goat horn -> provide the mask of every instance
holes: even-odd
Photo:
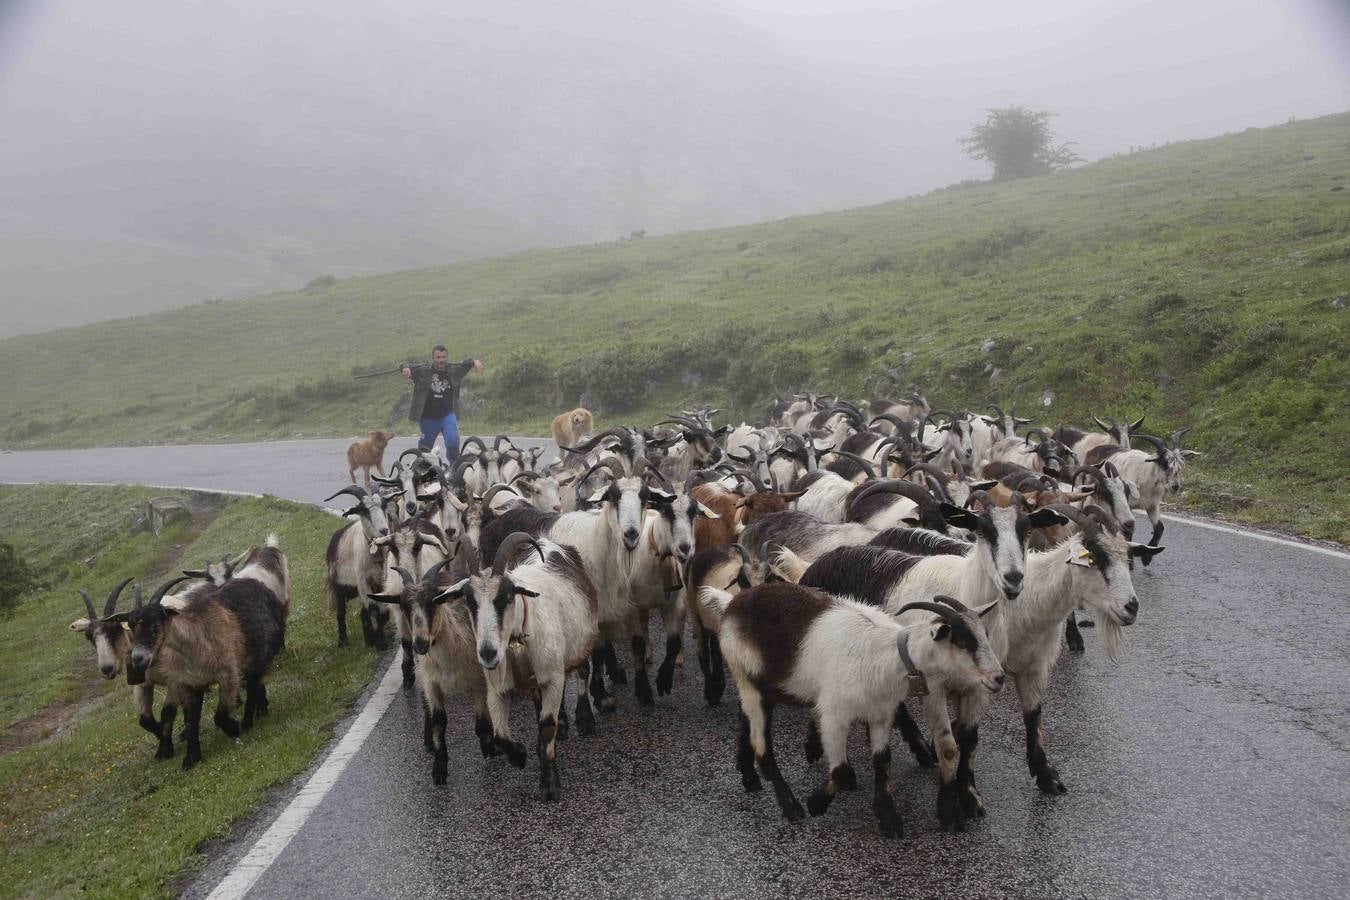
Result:
[[[966,500],[965,507],[968,509],[972,508],[972,503],[979,502],[984,505],[986,511],[996,506],[991,497],[986,491],[980,490],[972,490]]]
[[[115,587],[108,596],[105,604],[103,616],[106,618],[114,613],[118,597],[128,584],[134,579],[129,577]],[[92,615],[93,611],[91,606],[90,611]]]
[[[848,451],[838,450],[829,450],[824,452],[820,455],[833,454],[851,459],[858,463],[867,475],[869,480],[877,477],[875,470],[867,460],[857,454]]]
[[[638,460],[640,467],[655,475],[658,480],[667,491],[673,492],[673,486],[667,477],[649,460],[645,456]]]
[[[83,589],[79,589],[79,593],[83,599],[85,605],[91,622],[98,620],[99,618],[91,599],[88,593]]]
[[[461,441],[460,452],[463,453],[465,447],[469,446],[471,444],[476,444],[480,449],[480,453],[487,453],[487,447],[480,437],[476,436],[471,436]]]
[[[400,464],[407,456],[418,456],[419,458],[422,451],[420,447],[415,447],[404,450],[398,457],[397,460]]]
[[[1193,429],[1193,426],[1189,426],[1180,430],[1173,432],[1171,436],[1171,441],[1174,449],[1182,449],[1181,441],[1183,437]]]
[[[1137,433],[1129,436],[1131,441],[1140,440],[1147,442],[1154,446],[1160,460],[1166,459],[1167,454],[1169,449],[1166,444],[1162,439],[1152,435]]]
[[[509,449],[516,449],[509,436],[505,434],[498,434],[494,441],[494,449],[500,452],[502,443],[505,442]]]
[[[916,601],[905,604],[895,615],[899,616],[911,610],[922,610],[934,612],[944,619],[950,622],[956,622],[961,620],[961,614],[954,608],[936,603],[923,601]]]
[[[912,500],[922,509],[937,509],[937,501],[927,489],[913,482],[897,479],[889,479],[871,482],[865,485],[848,504],[847,517],[851,522],[855,507],[866,497],[883,493],[900,495]]]
[[[1095,536],[1102,529],[1099,521],[1081,510],[1068,504],[1051,504],[1043,508],[1050,509],[1063,515],[1079,526],[1085,537]]]
[[[190,580],[190,576],[180,575],[164,583],[157,588],[151,598],[148,605],[152,606],[160,604],[163,598],[171,588],[182,582]]]
[[[934,601],[949,605],[959,613],[966,616],[972,616],[973,612],[965,605],[955,598],[947,595],[935,595]]]
[[[499,576],[505,574],[507,566],[517,551],[520,545],[527,543],[531,544],[539,553],[541,560],[547,562],[543,549],[534,536],[522,531],[517,531],[508,535],[499,546],[492,565],[492,573]]]
[[[1094,421],[1103,431],[1108,432],[1112,429],[1112,425],[1109,425],[1097,416],[1093,415],[1092,417]]]
[[[448,557],[436,562],[425,571],[422,577],[422,583],[429,585],[434,586],[437,578],[444,567],[452,561]],[[403,570],[400,570],[400,575],[402,575]]]
[[[519,496],[518,492],[508,484],[503,483],[499,483],[491,486],[483,495],[481,499],[481,504],[484,509],[489,508],[492,499],[499,493],[503,491],[508,491]]]
[[[369,495],[364,488],[354,484],[343,488],[325,499],[325,502],[330,501],[339,496],[346,495],[352,496],[359,500],[362,500]]]
[[[408,569],[401,566],[393,566],[394,570],[399,574],[405,588],[416,584],[417,580]]]

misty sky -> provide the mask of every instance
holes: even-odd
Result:
[[[0,335],[302,285],[317,274],[349,275],[463,260],[535,246],[613,240],[640,228],[655,233],[731,224],[887,200],[987,174],[987,167],[962,157],[958,140],[988,107],[1017,103],[1055,112],[1054,128],[1088,160],[1137,147],[1350,110],[1350,4],[1327,0],[1080,0],[1076,2],[795,0],[501,0],[487,4],[427,0],[136,0],[6,0],[0,14]]]

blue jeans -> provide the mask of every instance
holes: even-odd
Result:
[[[445,454],[448,461],[453,464],[459,455],[460,441],[458,431],[457,417],[455,413],[449,413],[443,419],[429,418],[420,419],[420,426],[421,436],[419,442],[419,447],[427,450],[433,450],[438,435],[443,436],[445,445]]]

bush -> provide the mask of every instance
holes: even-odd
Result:
[[[306,290],[318,290],[333,286],[338,283],[338,279],[332,275],[327,274],[316,277],[306,284]]]
[[[0,613],[9,613],[17,606],[22,596],[35,588],[38,583],[36,575],[28,564],[8,542],[0,541]]]

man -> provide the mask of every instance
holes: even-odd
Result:
[[[401,371],[402,378],[413,382],[414,388],[409,417],[420,426],[419,448],[433,450],[438,434],[444,437],[446,459],[453,465],[459,453],[460,444],[457,417],[460,387],[463,379],[470,371],[481,373],[485,370],[481,360],[471,358],[452,365],[447,363],[448,351],[444,345],[436,345],[432,352],[431,366],[406,364]]]

